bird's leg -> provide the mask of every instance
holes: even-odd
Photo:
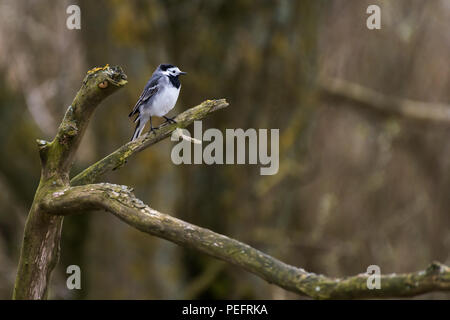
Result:
[[[156,134],[156,129],[158,128],[154,128],[152,124],[152,118],[150,115],[150,131]]]
[[[166,120],[166,122],[173,123],[178,123],[173,119],[175,118],[171,118],[164,116],[163,116]]]

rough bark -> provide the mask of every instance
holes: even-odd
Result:
[[[68,108],[56,136],[52,142],[37,140],[42,165],[41,178],[26,222],[18,269],[13,295],[13,299],[41,299],[46,298],[48,285],[51,274],[59,258],[59,247],[63,217],[51,215],[40,209],[40,203],[46,195],[69,185],[69,173],[76,151],[93,112],[101,101],[127,83],[125,75],[119,67],[112,68],[106,66],[102,68],[97,68],[89,71],[84,80],[81,87],[72,103]]]
[[[367,289],[367,273],[347,278],[335,279],[308,272],[300,268],[288,265],[241,242],[180,220],[152,209],[134,196],[129,187],[109,184],[91,184],[107,172],[123,166],[130,156],[169,136],[178,127],[186,127],[195,120],[201,119],[207,115],[228,105],[225,100],[209,100],[181,114],[176,118],[177,124],[164,125],[156,133],[148,133],[135,141],[128,143],[82,172],[69,182],[69,174],[75,154],[93,112],[101,101],[121,87],[126,84],[126,76],[119,67],[111,68],[107,66],[89,71],[77,95],[68,109],[55,138],[52,142],[37,140],[42,164],[41,179],[26,223],[17,276],[13,295],[14,299],[43,299],[47,297],[48,287],[53,269],[58,261],[60,237],[64,215],[81,213],[95,209],[106,210],[133,227],[146,233],[169,240],[182,246],[192,248],[245,269],[272,283],[291,291],[314,298],[352,298],[410,296],[433,291],[450,291],[450,269],[446,266],[436,263],[431,264],[426,270],[407,274],[394,274],[381,276],[381,289]]]
[[[125,186],[101,183],[67,188],[48,196],[42,203],[43,210],[56,214],[71,214],[87,210],[100,209],[110,212],[129,225],[141,231],[199,251],[242,268],[268,281],[290,291],[313,298],[322,299],[342,299],[365,298],[406,297],[432,291],[450,291],[450,268],[436,262],[432,263],[426,270],[405,274],[392,274],[380,276],[381,289],[369,289],[367,285],[368,273],[345,278],[332,278],[308,272],[303,269],[288,265],[262,252],[236,240],[227,237],[204,228],[199,227],[154,210],[135,197],[130,188]]]
[[[95,182],[106,173],[119,168],[124,165],[131,156],[170,136],[172,132],[175,128],[185,128],[193,122],[201,119],[213,112],[229,106],[225,99],[218,100],[208,100],[195,107],[189,109],[175,117],[176,124],[169,124],[168,122],[160,126],[156,132],[150,132],[144,135],[132,142],[127,143],[106,157],[91,166],[80,173],[71,180],[71,185],[81,185]]]

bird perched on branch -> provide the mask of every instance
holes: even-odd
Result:
[[[166,121],[176,123],[174,119],[165,116],[175,105],[178,98],[181,86],[179,75],[183,75],[187,72],[182,72],[178,67],[168,64],[161,64],[156,69],[147,83],[133,110],[129,115],[130,118],[136,114],[139,114],[134,121],[137,124],[133,135],[131,141],[133,141],[141,135],[146,123],[150,120],[150,131],[156,131],[152,124],[151,116],[165,117]]]

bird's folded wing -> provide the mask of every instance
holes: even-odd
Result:
[[[144,89],[144,90],[138,100],[132,111],[129,115],[129,118],[138,112],[139,112],[139,107],[147,101],[158,92],[159,87],[157,79],[151,79]]]

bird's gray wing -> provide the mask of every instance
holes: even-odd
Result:
[[[159,88],[159,79],[162,77],[158,75],[154,75],[148,82],[143,91],[132,111],[129,115],[129,117],[131,117],[137,113],[139,112],[139,107],[142,105],[158,92]]]

